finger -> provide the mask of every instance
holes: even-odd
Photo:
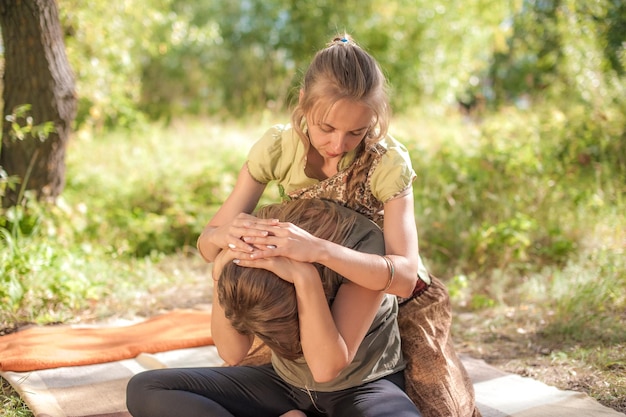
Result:
[[[265,259],[253,259],[246,257],[236,257],[232,262],[242,267],[255,268],[271,270],[272,264],[271,260]]]
[[[276,249],[279,243],[279,239],[275,237],[271,236],[243,236],[242,239],[245,243],[252,245],[262,250],[265,249]]]
[[[243,226],[241,227],[235,227],[231,228],[229,232],[231,235],[240,237],[245,236],[259,237],[268,236],[269,232],[267,228],[263,228],[247,227]]]
[[[257,259],[271,257],[280,255],[283,252],[278,251],[278,245],[270,242],[256,242],[254,243],[249,243],[256,249],[252,253],[256,254],[258,255],[252,258],[259,258]]]
[[[248,224],[243,228],[255,232],[247,233],[245,232],[241,235],[250,236],[285,236],[289,231],[285,225],[289,225],[291,223],[281,223],[277,221],[272,221],[270,222],[255,222],[252,224]]]
[[[248,219],[245,223],[245,227],[256,227],[265,228],[275,226],[281,223],[279,221],[278,219],[266,219],[256,218],[256,217],[252,219]]]
[[[228,240],[230,240],[227,244],[228,248],[229,248],[234,251],[245,252],[249,253],[254,251],[255,250],[254,246],[251,245],[247,243],[236,237],[232,237]]]
[[[221,255],[223,263],[232,261],[238,257],[239,253],[239,252],[233,250],[225,249],[219,254]]]
[[[250,259],[257,260],[266,259],[281,256],[281,252],[277,248],[273,248],[269,249],[270,248],[263,250],[257,250],[249,254]]]
[[[251,214],[241,212],[243,213],[239,213],[235,218],[234,221],[247,220],[254,220],[258,219],[257,217]]]

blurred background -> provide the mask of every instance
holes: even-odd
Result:
[[[59,194],[51,201],[44,201],[10,168],[16,143],[26,150],[24,162],[34,161],[41,143],[54,140],[56,121],[40,115],[36,97],[20,101],[15,97],[30,84],[2,84],[1,89],[12,88],[12,106],[3,105],[4,131],[0,174],[0,198],[12,188],[20,198],[0,209],[0,325],[5,334],[26,323],[80,322],[116,316],[140,315],[207,302],[211,290],[207,276],[211,271],[195,253],[195,239],[231,189],[249,147],[272,123],[286,123],[307,62],[337,33],[346,32],[378,59],[390,82],[394,117],[390,132],[409,148],[418,177],[414,185],[420,249],[429,268],[447,283],[457,317],[454,330],[460,347],[476,356],[495,359],[504,356],[571,370],[557,382],[566,388],[573,382],[609,406],[626,411],[626,345],[626,3],[621,0],[361,0],[327,1],[57,0],[58,18],[64,50],[75,78],[76,112],[69,125],[67,152],[52,165],[67,167]],[[0,45],[0,70],[6,83],[11,59],[32,47],[12,37]],[[38,65],[21,68],[25,80],[38,75]],[[278,193],[270,186],[263,201],[275,201]],[[22,23],[14,18],[3,26],[18,26]],[[0,3],[0,15],[10,8]]]
[[[169,118],[187,114],[243,117],[251,112],[284,110],[293,98],[301,73],[314,53],[336,33],[348,32],[380,61],[393,87],[394,107],[397,113],[430,102],[476,110],[494,109],[511,104],[525,108],[537,101],[553,100],[560,104],[584,103],[591,109],[623,98],[623,78],[626,65],[626,6],[620,0],[532,0],[402,1],[374,0],[331,2],[239,1],[127,0],[114,3],[102,1],[60,0],[58,4],[69,60],[77,76],[80,105],[75,128],[129,125],[142,114],[152,118]]]

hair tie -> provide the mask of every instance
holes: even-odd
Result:
[[[349,35],[345,35],[343,36],[337,36],[330,41],[327,45],[327,47],[330,47],[334,45],[354,45],[353,41],[351,40]]]

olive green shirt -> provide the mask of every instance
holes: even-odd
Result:
[[[332,381],[323,383],[315,382],[304,357],[294,361],[284,359],[272,353],[272,363],[276,371],[281,378],[293,386],[314,391],[336,391],[353,387],[375,380],[404,369],[405,365],[401,350],[401,345],[397,319],[398,308],[397,297],[386,294],[370,327],[364,339],[360,345],[353,361]],[[344,246],[357,250],[364,253],[385,254],[385,248],[382,231],[375,223],[363,216],[349,209],[342,207],[347,216],[356,216],[356,221]],[[342,282],[340,277],[332,286],[335,294]],[[353,320],[361,320],[358,316]]]
[[[320,181],[305,175],[306,148],[299,137],[290,125],[275,125],[266,132],[252,147],[249,152],[247,164],[248,170],[252,177],[259,182],[266,184],[272,181],[277,181],[284,189],[287,195],[293,191],[308,187]],[[402,144],[388,135],[379,142],[386,150],[376,170],[371,177],[371,187],[374,197],[383,203],[410,187],[416,176],[407,150]],[[355,158],[355,150],[345,154],[338,164],[338,171],[346,169]]]
[[[249,174],[259,182],[265,184],[275,180],[282,186],[285,195],[295,195],[300,190],[323,184],[319,180],[307,177],[305,173],[306,155],[306,148],[302,141],[290,125],[274,125],[253,146],[249,152],[247,166]],[[345,198],[329,195],[324,196],[349,207],[368,217],[382,226],[382,208],[385,203],[410,187],[416,176],[407,149],[392,137],[386,136],[377,145],[383,150],[373,167],[365,190],[372,196],[374,201],[369,200],[369,196],[361,196],[365,201],[345,201]],[[327,184],[336,179],[342,182],[341,173],[347,171],[355,158],[355,151],[351,151],[342,157],[338,165],[338,174],[326,180]],[[418,262],[418,275],[425,283],[430,283],[430,276],[420,256]]]

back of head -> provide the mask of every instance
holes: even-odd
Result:
[[[225,310],[225,314],[235,329],[244,334],[252,334],[258,337],[279,356],[293,360],[303,355],[300,343],[298,314],[295,290],[293,284],[285,281],[268,270],[241,267],[229,262],[223,269],[217,287],[219,302]],[[341,244],[345,241],[354,225],[355,217],[347,216],[345,211],[341,211],[336,204],[325,200],[309,199],[302,199],[266,206],[259,209],[255,215],[262,218],[276,218],[281,221],[295,224],[315,236]],[[340,279],[336,273],[320,265],[316,266],[321,275],[328,300],[333,297],[331,282]]]
[[[374,112],[376,119],[372,121],[372,127],[369,133],[370,140],[375,141],[384,136],[387,132],[390,114],[390,110],[388,101],[386,80],[376,60],[356,43],[347,33],[334,38],[325,48],[317,52],[305,74],[302,89],[302,95],[299,102],[292,115],[292,125],[302,138],[304,134],[300,126],[306,117],[313,118],[312,123],[322,122],[333,104],[344,99],[364,104]]]
[[[225,315],[230,321],[233,327],[243,334],[256,335],[277,354],[287,359],[295,359],[303,355],[300,343],[297,307],[295,289],[293,285],[283,280],[266,270],[260,269],[239,267],[232,263],[228,263],[223,269],[218,284],[218,293],[219,301],[225,311]]]

